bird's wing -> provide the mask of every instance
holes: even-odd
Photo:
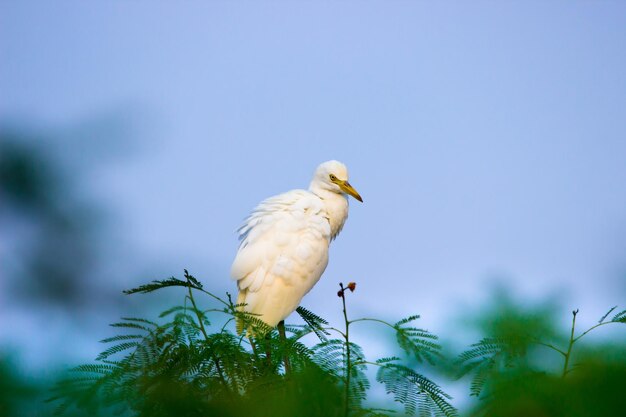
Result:
[[[314,282],[302,282],[306,292],[317,282],[327,263],[327,254],[330,237],[330,227],[322,200],[313,193],[303,190],[295,190],[266,199],[258,205],[244,223],[239,230],[240,247],[231,269],[231,277],[238,282],[239,291],[257,292],[278,278],[282,279],[286,285],[299,285],[299,280]]]

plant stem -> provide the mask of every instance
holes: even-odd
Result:
[[[200,329],[206,340],[208,341],[209,337],[204,326],[203,318],[200,312],[197,307],[195,300],[193,296],[192,288],[195,288],[187,277],[188,287],[188,297],[192,304],[195,313],[197,317]],[[219,376],[221,381],[224,385],[227,391],[231,393],[230,388],[225,378],[217,357],[214,357],[213,359]]]
[[[351,325],[353,323],[364,321],[368,321],[380,323],[390,327],[395,330],[395,326],[383,320],[371,318],[359,318],[361,319],[357,319],[350,321]]]
[[[345,338],[345,333],[342,331],[336,328],[332,327],[324,327],[323,329],[325,330],[334,331],[340,335],[344,338]]]
[[[346,348],[345,389],[345,393],[344,416],[347,417],[349,414],[349,396],[350,392],[351,372],[351,355],[349,337],[349,328],[350,322],[347,315],[345,296],[345,289],[342,283],[339,284],[341,289],[339,293],[342,299],[344,320],[345,322],[345,331],[344,335]]]
[[[319,329],[329,331],[333,331],[339,334],[343,337],[345,338],[345,334],[341,331],[333,327],[323,327]],[[314,333],[313,329],[308,331],[304,332],[303,332],[298,335],[300,336],[294,336],[294,340],[296,341],[310,334]]]
[[[612,323],[613,322],[609,321],[607,322],[603,322],[595,325],[590,328],[575,338],[574,341],[575,342],[577,341],[591,331],[600,326]]]
[[[571,332],[567,352],[566,350],[564,365],[562,375],[563,379],[567,375],[570,358],[572,349],[574,344],[577,339],[574,338],[575,326],[576,320],[576,316],[579,310],[578,309],[571,312],[573,316]]]
[[[208,335],[204,326],[203,319],[201,314],[197,307],[192,291],[192,286],[188,286],[188,297],[190,300],[192,304],[195,313],[197,317],[200,329],[205,338],[205,341],[209,339]]]
[[[566,352],[565,352],[551,344],[542,342],[537,340],[533,343],[535,343],[539,345],[547,347],[555,351],[564,356],[566,356]],[[574,342],[576,340],[575,338]]]
[[[190,278],[193,278],[195,280],[188,272],[185,268],[184,273],[184,275],[187,281],[188,287],[188,288],[192,288],[202,292],[206,294],[225,305],[226,307],[230,307],[230,304],[226,302],[219,297],[205,290],[200,286],[196,286],[191,280]]]

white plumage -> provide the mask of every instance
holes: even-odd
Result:
[[[348,194],[361,201],[361,197],[348,182],[348,172],[346,166],[337,161],[327,161],[317,168],[308,190],[294,190],[266,199],[255,208],[239,230],[240,247],[231,269],[231,277],[237,281],[239,292],[237,304],[246,304],[243,310],[260,315],[260,319],[273,327],[295,310],[303,297],[319,280],[327,265],[329,244],[341,230],[348,216]]]

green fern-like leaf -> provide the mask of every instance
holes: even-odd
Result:
[[[236,311],[233,313],[237,323],[237,329],[238,333],[245,334],[250,337],[257,338],[259,339],[272,332],[273,328],[258,317],[260,315],[244,311]]]
[[[144,335],[134,335],[130,334],[132,335],[118,335],[100,340],[100,343],[110,343],[122,341],[127,340],[139,339],[143,339]]]
[[[376,360],[375,363],[383,365],[388,363],[400,361],[401,360],[397,357],[393,356],[391,357],[387,357],[381,358]]]
[[[362,365],[357,365],[352,367],[352,371],[349,390],[349,407],[352,409],[359,409],[367,396],[367,392],[370,387],[370,382],[365,373],[366,366]]]
[[[185,306],[176,305],[164,311],[159,314],[159,318],[167,317],[173,313],[174,313],[188,309],[188,308],[189,307]]]
[[[125,342],[113,346],[103,352],[99,354],[96,360],[100,360],[107,359],[108,357],[124,351],[132,348],[136,348],[138,346],[138,342]]]
[[[460,378],[469,374],[473,374],[470,386],[470,392],[472,396],[479,396],[484,389],[489,380],[505,370],[512,370],[521,364],[520,360],[525,356],[525,351],[522,344],[516,339],[494,338],[484,338],[477,343],[472,344],[470,349],[462,353],[457,360],[457,364],[460,365],[457,377]]]
[[[383,383],[388,394],[393,394],[394,400],[404,405],[406,414],[413,415],[418,411],[422,415],[453,417],[457,415],[456,410],[448,401],[452,398],[447,394],[435,383],[426,377],[417,373],[411,369],[398,364],[389,363],[380,367],[376,377],[377,381]]]
[[[625,323],[626,323],[626,310],[622,310],[622,311],[616,314],[611,320],[612,322]]]
[[[323,328],[329,323],[325,319],[313,313],[309,310],[301,306],[296,309],[296,311],[307,324],[312,331],[316,334],[321,341],[327,341],[327,336],[331,334]]]
[[[83,364],[72,368],[71,372],[79,372],[108,375],[118,368],[112,365],[106,364]]]
[[[192,284],[191,286],[197,289],[202,289],[203,287],[201,283],[193,276],[188,273],[187,269],[184,269],[184,275],[187,280]]]
[[[493,377],[494,373],[494,369],[496,364],[496,358],[492,358],[482,361],[475,361],[476,365],[474,368],[474,374],[471,381],[470,386],[470,395],[478,397],[483,390],[489,378]]]
[[[612,312],[617,308],[617,306],[613,306],[606,314],[604,314],[598,322],[599,324],[603,322],[610,314]]]
[[[459,362],[466,362],[475,359],[488,357],[506,350],[508,344],[507,340],[496,338],[483,338],[478,343],[472,344],[470,349],[462,353],[459,357]]]
[[[150,332],[152,329],[149,328],[136,323],[132,323],[118,322],[119,323],[114,323],[110,324],[111,327],[115,327],[131,329],[136,330],[142,330],[148,332]]]
[[[406,327],[405,325],[419,319],[420,315],[414,315],[396,322],[393,327],[396,331],[396,337],[398,345],[408,354],[414,357],[420,363],[426,361],[431,364],[435,364],[435,359],[441,356],[441,346],[435,342],[439,338],[426,330],[414,327]]]
[[[138,293],[148,293],[164,288],[177,286],[180,287],[188,287],[191,285],[186,281],[181,280],[174,277],[169,278],[164,280],[154,280],[150,283],[141,285],[138,287],[123,291],[123,293],[128,295]]]
[[[341,376],[341,371],[344,367],[344,341],[337,339],[330,339],[316,345],[312,348],[313,352],[313,359],[322,369],[335,375],[336,376]]]
[[[416,314],[417,315],[412,315],[402,319],[395,323],[395,326],[402,326],[409,323],[417,320],[421,318],[421,316]]]
[[[370,382],[366,374],[367,367],[364,361],[365,357],[361,347],[356,344],[351,342],[348,346],[350,350],[350,385],[348,391],[348,401],[350,409],[356,409],[360,408],[362,403],[366,398],[367,391],[370,387]],[[344,369],[348,366],[346,362],[347,358],[345,351],[345,343],[344,346],[344,360],[343,367]]]
[[[146,319],[142,318],[126,317],[122,317],[122,321],[123,320],[130,322],[143,323],[149,325],[153,327],[158,327],[158,325],[156,322]]]

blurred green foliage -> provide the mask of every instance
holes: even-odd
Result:
[[[598,357],[595,361],[589,362],[566,378],[552,374],[518,370],[495,378],[492,385],[492,393],[482,401],[472,410],[471,415],[524,417],[533,416],[559,417],[618,416],[624,413],[626,402],[624,395],[624,388],[626,381],[626,360],[620,364],[605,364]]]
[[[8,232],[3,239],[7,254],[0,271],[13,279],[6,281],[4,291],[18,295],[23,304],[33,303],[41,308],[41,302],[66,309],[74,309],[84,303],[85,296],[94,286],[93,280],[84,280],[85,276],[93,273],[98,239],[95,238],[97,217],[95,208],[83,200],[74,187],[72,175],[64,171],[65,164],[53,155],[46,146],[49,135],[0,127],[0,223]]]
[[[626,323],[626,310],[619,311],[616,307],[611,308],[591,327],[580,331],[576,324],[579,310],[571,311],[571,328],[558,329],[555,324],[554,304],[547,303],[536,308],[520,307],[507,293],[499,291],[492,305],[483,312],[477,323],[484,337],[458,356],[457,362],[457,376],[471,375],[470,394],[480,398],[468,415],[485,416],[566,416],[622,415],[626,402],[622,393],[626,380],[626,350],[624,345],[603,346],[581,340],[599,327],[610,325],[622,325]]]
[[[0,416],[6,416],[8,417],[21,415],[28,410],[32,410],[34,401],[41,401],[41,394],[45,388],[39,384],[33,382],[21,375],[15,363],[15,359],[9,355],[0,353]]]
[[[49,380],[26,379],[7,356],[0,361],[0,416],[51,416],[56,412],[66,416],[280,416],[324,416],[457,415],[451,399],[441,387],[424,374],[423,364],[434,363],[442,371],[448,369],[444,364],[454,359],[442,355],[435,335],[410,325],[417,317],[413,316],[395,323],[379,322],[394,332],[402,356],[415,359],[409,367],[393,356],[368,362],[360,346],[345,336],[345,327],[335,327],[305,308],[298,309],[306,324],[285,326],[285,338],[252,315],[240,312],[237,305],[208,293],[193,276],[186,274],[184,281],[174,278],[153,282],[128,292],[147,293],[171,287],[183,288],[186,292],[183,303],[164,311],[156,321],[137,318],[126,318],[112,325],[117,334],[103,341],[107,346],[94,363],[78,366],[57,381],[52,389]],[[626,402],[622,391],[626,380],[626,350],[622,339],[599,344],[587,336],[599,327],[608,326],[617,330],[626,323],[626,311],[612,308],[590,328],[578,329],[575,320],[581,312],[571,311],[571,328],[560,328],[555,325],[554,310],[550,303],[526,309],[510,297],[498,296],[476,322],[482,332],[482,338],[457,357],[455,362],[457,376],[470,375],[468,394],[477,398],[463,416],[569,416],[622,415]],[[377,369],[376,379],[402,408],[368,402],[370,382],[365,373],[368,366]],[[194,294],[204,294],[218,306],[200,308]],[[233,332],[235,320],[243,320],[244,335]],[[351,326],[363,321],[378,321],[368,318],[350,320],[346,310],[346,320]],[[309,346],[302,341],[308,335],[318,338],[317,343]],[[352,356],[348,364],[347,348]]]

